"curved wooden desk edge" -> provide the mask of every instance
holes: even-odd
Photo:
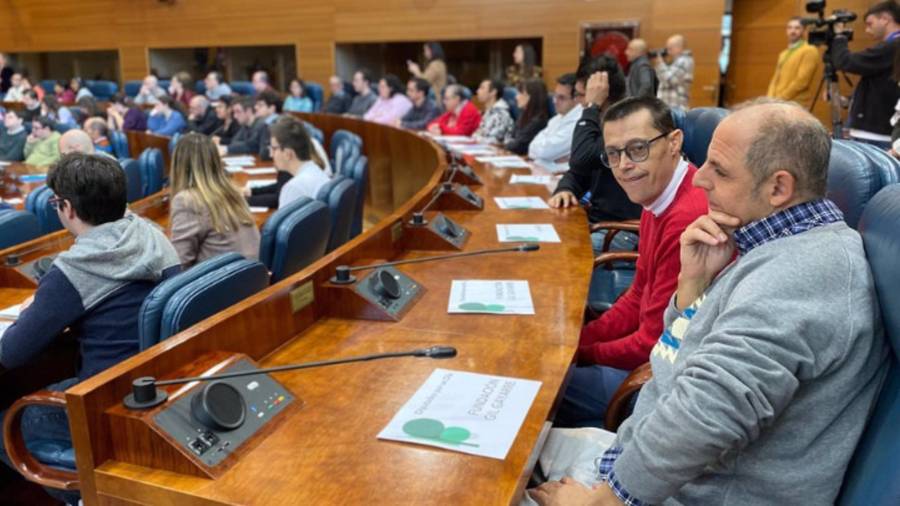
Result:
[[[373,153],[373,145],[364,133],[375,131],[379,135],[399,137],[394,143],[418,144],[422,155],[432,158],[426,185],[414,193],[412,197],[373,227],[308,267],[246,300],[195,325],[189,329],[84,381],[66,392],[82,494],[86,504],[95,504],[97,496],[95,469],[112,456],[111,443],[104,428],[104,412],[107,407],[117,404],[130,390],[131,380],[147,375],[160,377],[204,353],[218,349],[236,349],[229,344],[240,339],[223,331],[216,340],[210,337],[210,330],[221,326],[225,328],[236,316],[252,312],[258,313],[260,319],[269,319],[290,309],[290,291],[309,281],[324,282],[338,265],[352,263],[361,258],[390,258],[396,255],[391,228],[427,201],[441,180],[447,165],[443,151],[436,143],[409,131],[368,123],[357,119],[322,114],[325,129],[329,134],[339,127],[361,134],[365,143],[364,152]],[[241,350],[257,360],[273,351],[321,317],[315,304],[294,315],[289,329],[281,328],[284,337],[265,336]],[[321,115],[309,115],[314,122]]]

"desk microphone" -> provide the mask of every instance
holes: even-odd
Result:
[[[445,346],[432,346],[432,347],[402,352],[391,352],[281,366],[204,376],[189,377],[160,381],[148,376],[135,379],[132,384],[132,393],[125,397],[124,404],[127,408],[135,410],[147,409],[161,404],[167,400],[168,393],[156,387],[194,382],[213,382],[195,395],[191,402],[192,414],[206,425],[214,425],[233,430],[232,423],[224,422],[218,414],[230,411],[222,408],[224,404],[243,402],[241,394],[230,385],[219,380],[240,377],[334,365],[401,357],[424,357],[436,359],[454,358],[457,354],[457,348]]]
[[[335,275],[329,281],[334,284],[351,284],[355,282],[356,278],[350,274],[356,271],[400,265],[435,261],[481,255],[508,252],[528,252],[540,250],[540,245],[536,243],[523,243],[516,246],[511,247],[484,249],[458,253],[403,260],[351,267],[344,265],[338,266],[335,271]],[[387,276],[378,276],[384,281],[391,282],[388,278],[393,279],[387,271],[383,271]]]
[[[432,207],[442,195],[453,191],[453,185],[450,181],[441,183],[437,190],[429,201],[419,210],[413,213],[411,221],[409,223],[414,226],[423,226],[428,223],[423,214]]]

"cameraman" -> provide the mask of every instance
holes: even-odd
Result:
[[[858,53],[851,53],[848,48],[848,39],[844,25],[840,23],[835,24],[835,36],[832,48],[832,62],[836,70],[844,71],[862,76],[853,94],[848,121],[851,139],[875,145],[886,149],[890,148],[892,105],[896,103],[900,97],[900,90],[892,77],[894,54],[900,43],[900,6],[893,0],[877,3],[865,13],[866,32],[873,38],[881,42]]]

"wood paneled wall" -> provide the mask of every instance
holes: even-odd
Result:
[[[564,72],[574,71],[578,59],[580,24],[590,22],[640,20],[640,33],[654,48],[662,45],[670,33],[683,32],[696,58],[696,73],[692,103],[696,106],[713,104],[719,79],[716,62],[720,46],[720,29],[724,0],[490,0],[383,0],[379,2],[360,0],[270,0],[262,3],[243,0],[175,0],[171,3],[152,0],[5,0],[0,11],[0,50],[8,52],[98,49],[118,49],[123,80],[140,79],[148,71],[148,48],[295,44],[298,68],[304,78],[325,84],[334,67],[334,44],[345,42],[378,42],[492,38],[543,37],[544,66],[548,83]]]

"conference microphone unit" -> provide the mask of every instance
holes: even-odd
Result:
[[[469,185],[483,185],[482,181],[472,168],[466,164],[462,155],[448,151],[451,165],[451,169],[448,176],[447,181],[452,182],[457,182]]]

